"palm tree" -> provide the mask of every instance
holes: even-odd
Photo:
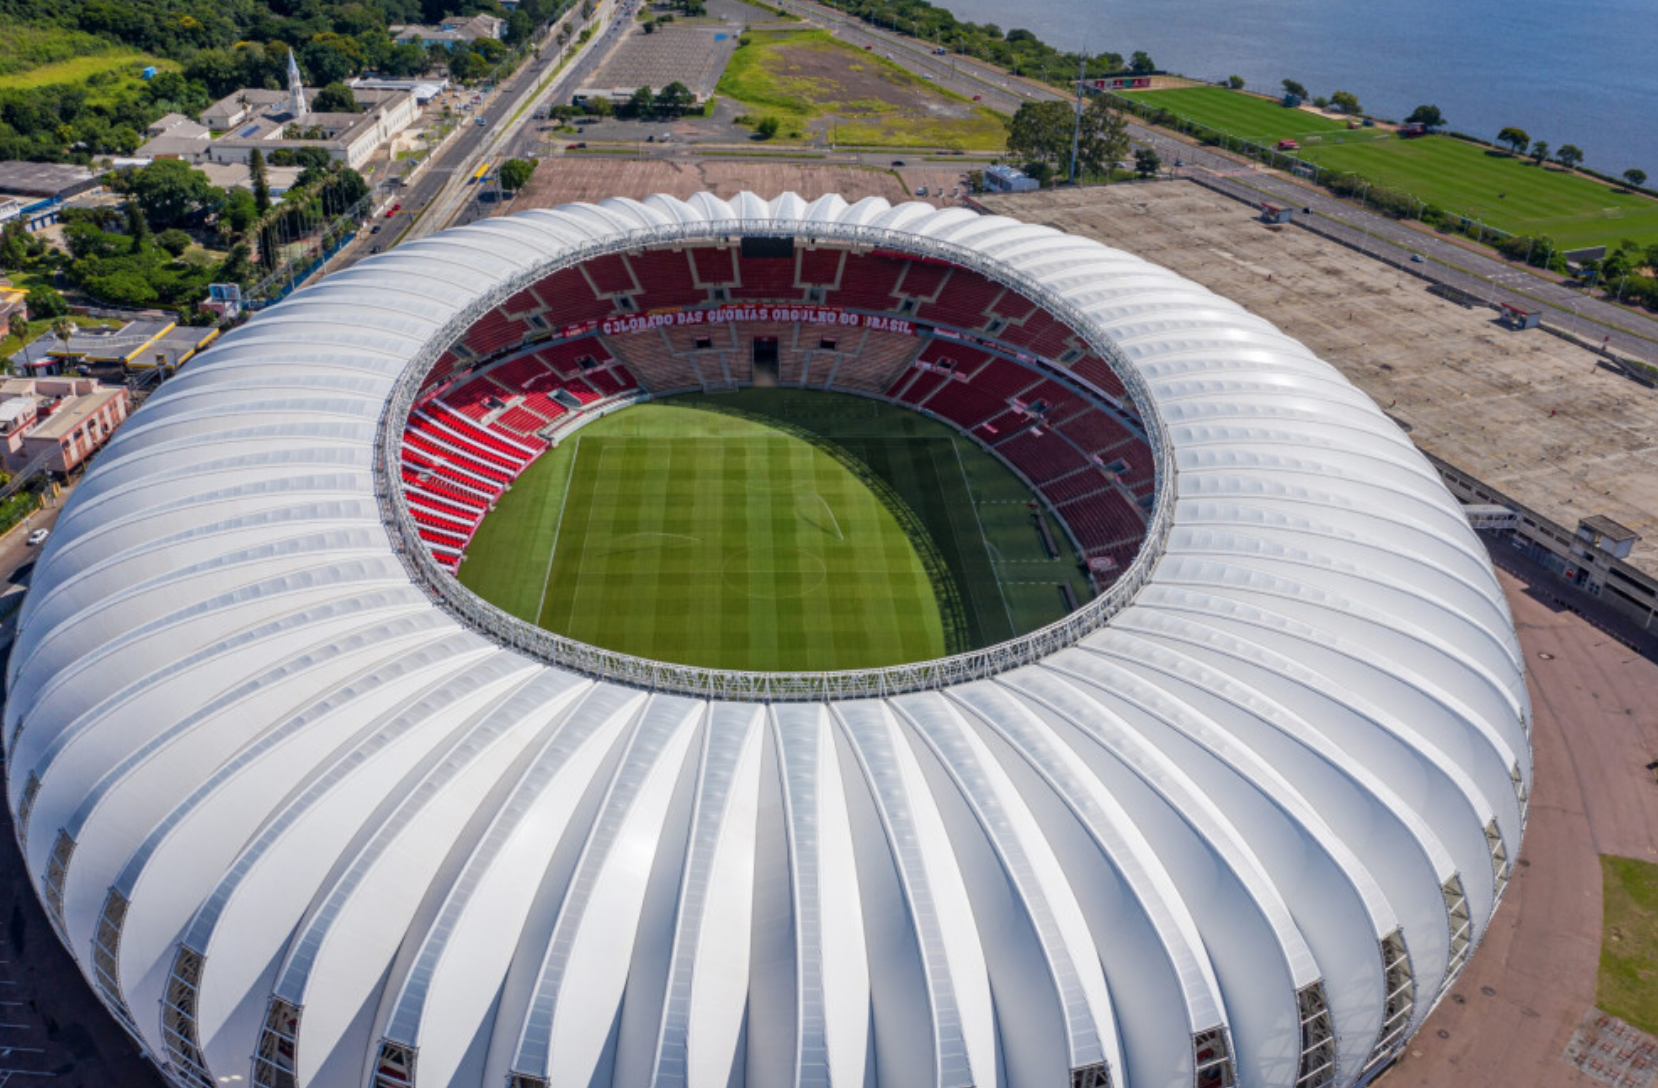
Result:
[[[70,340],[78,330],[76,324],[67,318],[61,317],[53,322],[51,333],[62,343],[62,350],[65,354]]]
[[[26,346],[29,329],[28,321],[21,309],[12,311],[8,319],[8,332],[19,341],[20,346]],[[0,359],[0,369],[7,373],[11,373],[11,364],[9,359]]]

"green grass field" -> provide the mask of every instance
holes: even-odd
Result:
[[[31,88],[56,84],[85,83],[90,77],[107,72],[119,72],[128,77],[124,84],[135,84],[141,81],[140,70],[148,64],[166,70],[177,70],[177,63],[132,50],[118,50],[111,52],[82,56],[42,65],[0,76],[0,89]]]
[[[574,638],[641,656],[711,667],[780,670],[861,668],[919,660],[997,642],[1062,616],[1061,581],[1085,601],[1089,592],[1072,555],[1049,561],[1030,521],[1028,490],[992,456],[935,421],[877,402],[842,395],[774,389],[650,402],[595,422],[544,456],[518,480],[481,527],[459,572],[462,583],[512,614]]]
[[[789,128],[831,134],[836,144],[881,147],[937,147],[967,150],[1002,150],[1008,133],[1001,115],[922,78],[873,51],[860,50],[832,37],[826,30],[749,30],[744,36],[748,43],[735,52],[718,82],[717,93],[743,107],[751,116],[774,115]]]
[[[1597,1006],[1642,1030],[1658,1033],[1658,864],[1604,854],[1601,858],[1603,877],[1603,929],[1597,988]]]
[[[1408,140],[1373,129],[1347,130],[1342,122],[1283,107],[1272,100],[1216,87],[1198,87],[1131,93],[1133,98],[1226,133],[1269,146],[1288,136],[1301,142],[1300,158],[1326,168],[1355,173],[1381,186],[1409,193],[1450,213],[1470,216],[1511,234],[1551,236],[1559,247],[1568,249],[1632,239],[1644,246],[1658,241],[1658,201],[1554,166],[1540,167],[1497,150],[1441,135]]]
[[[1228,134],[1260,143],[1273,144],[1284,138],[1368,142],[1379,138],[1377,129],[1347,129],[1345,122],[1297,109],[1287,109],[1276,101],[1219,87],[1203,86],[1160,90],[1125,92],[1127,97]]]

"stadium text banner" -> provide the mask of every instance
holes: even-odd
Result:
[[[916,326],[909,320],[881,315],[869,315],[828,307],[800,306],[726,306],[712,308],[654,311],[649,314],[603,320],[599,330],[606,335],[639,332],[658,328],[733,323],[770,323],[777,322],[850,328],[865,328],[904,335],[916,335]]]

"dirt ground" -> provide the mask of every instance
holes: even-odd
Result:
[[[1534,711],[1534,786],[1522,851],[1509,891],[1468,968],[1413,1042],[1410,1051],[1379,1083],[1386,1088],[1553,1088],[1601,1083],[1568,1065],[1562,1054],[1595,1000],[1602,908],[1599,853],[1658,861],[1658,784],[1645,766],[1658,755],[1658,716],[1649,711],[1658,695],[1658,664],[1562,607],[1541,569],[1498,557],[1516,573],[1500,572],[1524,650]]]
[[[770,97],[781,95],[800,102],[809,132],[823,142],[844,145],[999,148],[1006,134],[1002,122],[977,104],[946,94],[935,85],[885,63],[879,52],[858,50],[836,40],[755,40],[748,48],[765,51],[757,71],[724,86],[725,91],[740,101],[750,84],[768,87]],[[754,105],[755,113],[766,113],[764,105]]]
[[[880,196],[896,203],[906,199],[906,185],[887,169],[731,159],[680,160],[595,158],[587,159],[571,156],[546,163],[533,176],[527,189],[502,210],[508,214],[534,208],[549,208],[573,201],[595,202],[613,196],[640,198],[659,192],[685,199],[705,190],[726,199],[748,189],[768,199],[791,190],[807,200],[829,193],[839,193],[851,203],[868,196]]]

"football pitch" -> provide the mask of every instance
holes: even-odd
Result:
[[[1658,200],[1552,165],[1540,165],[1497,149],[1439,134],[1406,141],[1383,129],[1347,129],[1344,122],[1297,109],[1287,109],[1272,99],[1213,86],[1130,92],[1129,97],[1225,134],[1269,146],[1289,136],[1301,142],[1299,157],[1322,168],[1354,173],[1381,187],[1397,189],[1456,216],[1466,216],[1512,234],[1550,237],[1560,248],[1614,244],[1626,238],[1644,246],[1658,240]]]
[[[650,402],[593,422],[537,461],[513,486],[477,532],[458,575],[465,586],[514,615],[579,640],[640,656],[708,667],[777,670],[866,668],[926,659],[1000,641],[1063,615],[1062,582],[1084,601],[1090,596],[1072,553],[1048,559],[1031,516],[1029,490],[992,456],[943,425],[903,409],[844,395],[772,389]]]

